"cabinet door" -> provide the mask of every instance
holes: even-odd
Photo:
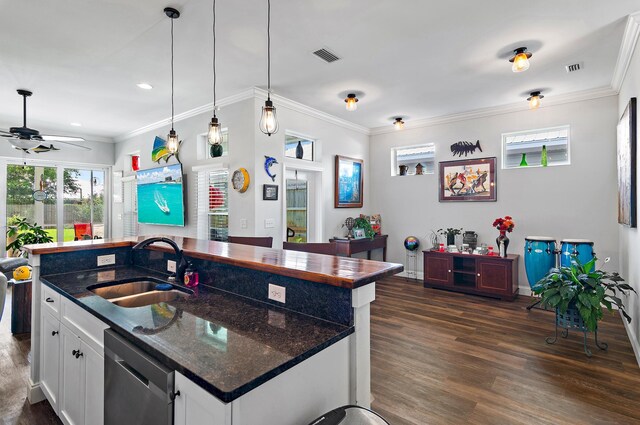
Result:
[[[477,265],[477,289],[487,292],[508,294],[511,287],[511,262],[507,261],[478,260]]]
[[[59,365],[60,347],[60,338],[59,331],[60,325],[59,321],[46,311],[43,310],[41,315],[42,319],[42,331],[41,366],[42,370],[41,379],[43,390],[54,411],[58,412],[59,375],[60,371]]]
[[[225,404],[176,371],[175,376],[174,390],[177,395],[174,402],[174,425],[231,425],[231,404]]]
[[[104,357],[95,351],[87,344],[81,340],[81,358],[82,362],[81,369],[81,376],[84,377],[84,423],[88,425],[102,425],[104,422]]]
[[[436,255],[432,255],[425,253],[424,258],[424,280],[428,283],[447,285],[452,285],[452,257]]]
[[[82,425],[84,422],[84,380],[81,374],[81,369],[82,362],[81,357],[76,357],[76,353],[80,352],[81,348],[80,339],[65,326],[60,324],[60,387],[59,416],[63,423],[67,425]]]

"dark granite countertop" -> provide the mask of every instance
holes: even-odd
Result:
[[[171,302],[133,308],[119,307],[86,289],[92,285],[141,278],[166,279],[167,275],[141,268],[126,266],[113,268],[49,275],[40,278],[42,282],[102,320],[124,337],[168,367],[178,371],[224,402],[232,401],[352,333],[354,328],[325,321],[205,286],[201,284],[191,297]]]

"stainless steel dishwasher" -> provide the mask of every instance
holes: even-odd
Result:
[[[173,424],[174,372],[170,370],[110,329],[106,329],[104,334],[105,358],[105,380],[104,425],[118,425],[133,424],[146,425]]]

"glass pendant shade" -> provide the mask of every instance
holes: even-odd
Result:
[[[276,109],[273,105],[273,102],[268,98],[265,102],[265,104],[262,109],[262,113],[259,125],[261,131],[269,136],[276,133],[278,130],[278,123],[276,113]]]
[[[523,52],[519,52],[514,56],[513,60],[512,71],[517,73],[518,72],[523,72],[529,69],[530,64],[527,53]]]
[[[541,95],[540,92],[532,92],[527,100],[529,101],[529,108],[532,109],[538,109],[541,105],[541,100],[544,96]]]
[[[358,100],[355,94],[349,94],[345,100],[346,104],[346,110],[349,111],[353,111],[357,110],[357,104]]]
[[[209,124],[209,128],[207,136],[209,144],[213,145],[216,144],[220,144],[222,141],[221,127],[216,116],[214,116]]]
[[[396,118],[394,124],[395,129],[398,130],[402,130],[404,127],[404,121],[400,118]]]
[[[166,146],[168,151],[172,154],[176,154],[178,151],[179,147],[179,143],[178,136],[173,128],[172,128],[168,134]]]

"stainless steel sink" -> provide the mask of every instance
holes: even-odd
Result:
[[[156,285],[160,284],[165,282],[146,279],[142,280],[102,285],[94,285],[87,288],[89,290],[99,296],[119,306],[129,308],[144,306],[164,302],[168,302],[177,300],[181,298],[188,298],[193,292],[176,286],[169,290],[156,290]]]

